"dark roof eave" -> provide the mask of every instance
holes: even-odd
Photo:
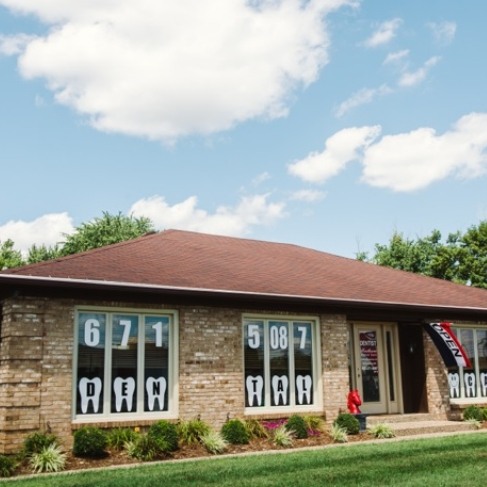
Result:
[[[316,306],[341,307],[360,309],[375,309],[385,311],[391,310],[404,311],[416,310],[423,313],[444,315],[451,313],[473,316],[487,319],[487,308],[465,307],[442,305],[427,305],[419,303],[390,302],[330,297],[279,294],[275,293],[261,293],[245,291],[168,286],[151,284],[93,280],[52,277],[5,274],[0,274],[0,288],[8,286],[27,288],[40,287],[88,290],[98,289],[115,292],[131,292],[141,294],[162,294],[170,296],[193,296],[224,299],[232,300],[275,303],[282,302],[298,304],[302,305],[307,304]]]

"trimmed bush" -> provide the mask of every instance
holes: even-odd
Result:
[[[159,450],[162,452],[171,452],[177,450],[178,446],[179,438],[176,426],[168,421],[164,420],[160,420],[152,425],[149,429],[147,436],[151,438],[155,443],[159,445]]]
[[[347,434],[352,435],[358,434],[360,427],[358,419],[353,415],[349,413],[340,413],[336,419],[333,424],[341,427],[346,430]]]
[[[285,425],[285,427],[287,430],[292,432],[294,436],[298,439],[303,439],[308,438],[307,424],[302,416],[296,414],[290,417]]]
[[[52,445],[57,445],[58,441],[56,435],[48,433],[42,432],[37,432],[30,434],[24,439],[22,451],[22,456],[29,457],[34,454],[40,452],[46,448]]]
[[[14,457],[3,455],[0,454],[0,477],[8,477],[12,476],[15,471],[17,467],[17,462]]]
[[[74,433],[73,454],[79,457],[98,458],[106,456],[107,436],[101,429],[96,427],[87,426],[81,428]]]
[[[222,435],[226,441],[232,444],[249,444],[249,434],[243,422],[239,419],[229,419],[223,426],[221,431]]]

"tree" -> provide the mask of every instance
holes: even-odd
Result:
[[[22,256],[20,251],[14,250],[14,243],[11,239],[7,239],[6,241],[2,243],[0,241],[0,270],[21,266],[23,262]]]
[[[478,227],[472,226],[463,235],[459,232],[449,234],[445,242],[442,242],[441,231],[433,230],[431,234],[423,238],[413,239],[406,238],[400,233],[394,232],[387,245],[375,244],[375,255],[370,260],[366,253],[357,254],[357,259],[381,265],[474,286],[483,288],[487,288],[487,220],[479,223]]]
[[[26,260],[24,260],[20,251],[14,250],[14,242],[9,239],[0,245],[0,270],[45,261],[128,240],[141,236],[154,230],[152,221],[147,217],[136,218],[132,216],[125,216],[120,213],[114,216],[105,211],[102,217],[96,218],[90,222],[81,224],[73,234],[65,235],[66,241],[52,247],[32,245],[29,249]]]
[[[130,216],[124,216],[120,212],[116,215],[112,215],[107,212],[103,212],[103,216],[90,222],[81,224],[73,234],[68,235],[60,250],[61,255],[69,255],[100,247],[132,239],[153,231],[155,230],[150,219],[145,217],[137,218]]]
[[[27,263],[30,264],[54,259],[61,256],[61,250],[58,245],[52,247],[48,247],[44,245],[36,246],[38,245],[34,244],[28,249]]]
[[[487,220],[483,220],[477,227],[473,226],[469,228],[461,238],[460,243],[462,251],[459,259],[458,274],[462,280],[476,287],[487,288]]]

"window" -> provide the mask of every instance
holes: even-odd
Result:
[[[471,364],[471,368],[449,368],[448,375],[449,389],[451,398],[475,402],[483,402],[487,401],[487,328],[465,327],[453,328],[456,335],[467,355]]]
[[[156,415],[162,417],[176,414],[176,396],[173,392],[175,384],[177,358],[176,341],[176,314],[172,312],[157,313],[153,312],[142,313],[130,311],[104,311],[83,309],[77,311],[76,320],[75,385],[74,389],[76,418],[93,417],[97,418],[110,416],[119,420],[121,416],[138,415]]]
[[[318,340],[316,336],[316,324],[314,320],[261,319],[245,318],[244,323],[245,397],[246,408],[271,408],[275,410],[279,408],[301,407],[309,409],[317,405],[318,361]]]

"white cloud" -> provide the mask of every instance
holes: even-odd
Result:
[[[253,179],[252,182],[253,186],[258,186],[270,179],[271,179],[271,175],[267,172],[263,172]]]
[[[462,178],[473,178],[485,174],[487,170],[487,113],[473,113],[460,118],[451,130],[439,135],[431,128],[419,128],[408,133],[385,136],[380,140],[366,149],[363,161],[363,180],[370,185],[387,188],[397,191],[411,191],[420,189],[449,176],[454,176]]]
[[[398,18],[395,18],[388,21],[381,23],[374,33],[368,38],[364,42],[364,46],[372,48],[389,43],[395,36],[398,29],[402,22],[402,19]]]
[[[419,190],[448,177],[454,177],[462,179],[476,178],[487,174],[487,113],[472,113],[462,117],[453,125],[452,129],[439,136],[433,128],[423,127],[404,133],[379,137],[381,126],[342,129],[327,139],[325,150],[321,153],[312,153],[304,159],[289,166],[289,172],[303,180],[313,183],[321,183],[342,171],[348,162],[355,160],[363,165],[362,181],[369,185],[404,192]]]
[[[397,84],[402,87],[410,87],[415,86],[423,82],[426,77],[431,69],[433,67],[439,62],[441,58],[437,56],[433,56],[424,63],[422,67],[417,70],[413,72],[406,72],[402,74]]]
[[[326,196],[326,192],[314,190],[301,190],[294,192],[291,196],[292,200],[302,201],[311,203],[323,200]]]
[[[426,25],[431,29],[431,30],[436,42],[441,45],[445,46],[450,44],[453,41],[456,34],[457,25],[455,22],[447,21],[441,22],[431,22]]]
[[[392,64],[403,63],[405,60],[409,55],[410,51],[407,49],[403,50],[402,50],[391,53],[389,53],[383,62],[384,65]]]
[[[25,78],[44,78],[58,102],[73,108],[88,119],[92,126],[101,131],[114,132],[171,142],[179,137],[190,134],[207,134],[228,129],[241,122],[258,117],[271,118],[287,115],[290,92],[297,87],[305,86],[316,80],[320,70],[328,61],[329,40],[324,19],[329,12],[345,5],[356,6],[355,0],[255,0],[166,0],[162,2],[139,0],[135,6],[133,0],[84,0],[78,3],[59,0],[0,0],[0,4],[18,13],[36,15],[51,27],[45,35],[27,42],[19,56],[19,68]],[[21,48],[20,42],[7,49],[8,41],[3,41],[4,50],[14,54]]]
[[[335,111],[335,116],[340,117],[342,116],[352,109],[365,104],[371,103],[375,98],[392,93],[393,91],[391,88],[384,84],[378,88],[364,88],[351,95],[348,99],[341,103]]]
[[[9,36],[0,35],[0,54],[6,55],[8,56],[17,55],[23,52],[23,51],[30,42],[34,41],[36,37],[24,34],[17,34],[19,35]]]
[[[173,228],[217,234],[236,236],[241,236],[247,234],[253,226],[272,224],[285,216],[283,203],[268,203],[268,195],[255,195],[242,198],[236,207],[219,206],[214,214],[210,214],[205,210],[197,208],[197,196],[192,196],[183,201],[172,206],[168,204],[162,196],[156,196],[142,199],[133,204],[129,212],[137,217],[145,216],[151,219],[158,230]]]
[[[30,247],[34,244],[38,246],[40,245],[53,246],[65,240],[65,234],[71,234],[74,230],[71,217],[65,212],[54,214],[47,214],[29,222],[19,220],[15,221],[10,221],[0,226],[0,241],[3,242],[10,239],[15,243],[14,247],[25,255]]]
[[[315,183],[321,183],[334,176],[338,173],[350,162],[357,159],[362,151],[380,134],[380,126],[367,126],[365,127],[356,127],[344,129],[336,133],[327,139],[325,143],[325,148],[323,152],[314,152],[310,154],[305,158],[289,165],[288,169],[290,174],[296,176],[305,181]]]

